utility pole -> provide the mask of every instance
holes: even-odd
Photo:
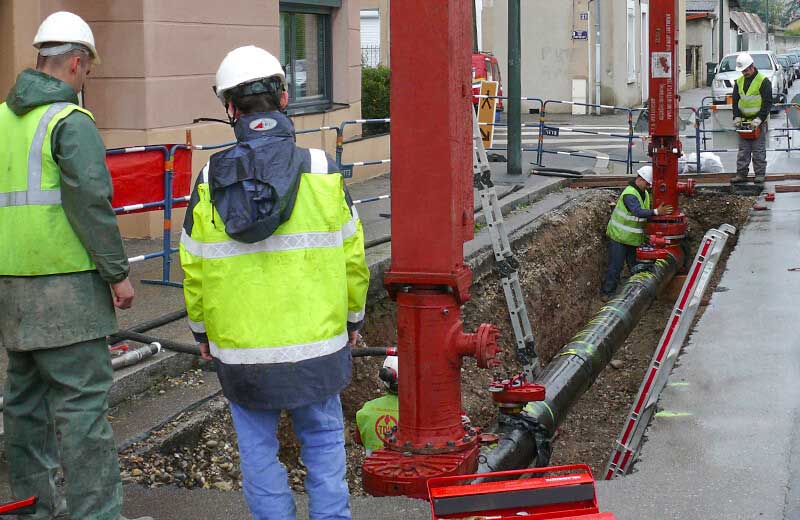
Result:
[[[479,51],[478,41],[477,18],[478,15],[476,7],[476,0],[471,0],[473,17],[472,18],[472,53],[478,53]]]
[[[721,63],[722,59],[724,56],[724,38],[729,26],[729,22],[726,22],[726,18],[724,16],[724,10],[725,0],[720,0],[720,8],[718,24],[719,38],[719,48],[718,63]]]
[[[508,0],[508,7],[508,121],[508,160],[507,173],[511,175],[522,175],[521,156],[522,141],[521,136],[521,49],[520,0]]]
[[[771,19],[770,5],[769,0],[766,0],[766,24],[767,28],[766,41],[766,49],[770,51],[770,40],[769,36],[770,32],[770,17]]]

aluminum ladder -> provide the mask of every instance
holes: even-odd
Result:
[[[723,250],[729,237],[736,233],[736,229],[728,224],[722,224],[719,229],[711,229],[705,234],[671,314],[621,432],[617,440],[605,471],[605,481],[628,473],[639,452],[643,435],[655,411],[656,405],[689,332],[700,305],[703,296]]]
[[[535,346],[535,340],[529,318],[525,301],[518,274],[519,263],[513,254],[496,190],[491,180],[491,171],[481,135],[476,114],[473,110],[473,172],[474,186],[479,194],[483,213],[491,240],[496,263],[500,276],[515,337],[518,359],[523,366],[528,381],[533,381],[539,368]]]

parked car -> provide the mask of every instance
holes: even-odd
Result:
[[[783,78],[785,89],[784,93],[787,93],[789,88],[793,85],[795,77],[795,71],[793,66],[787,55],[778,55],[777,60],[781,67],[781,71]]]
[[[714,104],[726,104],[728,96],[732,96],[735,81],[741,76],[741,72],[736,71],[736,58],[740,53],[726,55],[715,69],[715,75],[712,85],[712,95]],[[774,53],[770,51],[753,51],[749,53],[753,58],[756,69],[765,74],[772,84],[772,95],[775,102],[782,101],[785,89],[780,67]]]
[[[488,52],[472,53],[472,89],[474,95],[480,95],[480,83],[483,81],[496,81],[499,83],[498,88],[498,96],[503,96],[503,90],[499,64],[497,58],[492,54]],[[497,105],[497,111],[503,111],[504,107],[503,99],[499,99]],[[473,98],[473,104],[477,107],[480,98]]]
[[[800,54],[795,54],[790,52],[784,55],[790,60],[794,70],[795,79],[800,79]]]

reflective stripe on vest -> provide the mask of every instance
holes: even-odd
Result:
[[[256,364],[293,363],[329,355],[339,351],[347,345],[348,335],[345,331],[333,337],[319,341],[279,346],[272,346],[237,348],[220,348],[213,340],[209,343],[212,355],[223,363],[230,364]]]
[[[754,118],[761,110],[763,102],[760,92],[761,87],[766,77],[763,73],[758,72],[755,77],[751,82],[745,93],[744,84],[745,79],[744,75],[740,76],[736,81],[740,96],[738,105],[738,109],[745,118]]]
[[[49,124],[56,115],[70,105],[70,103],[60,102],[51,104],[39,121],[32,140],[28,154],[27,191],[19,191],[0,193],[0,207],[35,205],[56,205],[61,203],[61,189],[47,190],[41,190],[42,174],[42,149]]]
[[[619,197],[615,208],[608,223],[607,230],[607,235],[614,241],[627,245],[634,246],[638,246],[644,243],[644,232],[645,224],[647,219],[643,218],[639,218],[631,214],[624,203],[624,197],[628,195],[634,195],[638,200],[642,209],[650,209],[650,198],[649,193],[645,192],[645,198],[643,201],[641,195],[637,189],[632,186],[628,186]]]
[[[17,116],[5,103],[0,104],[0,131],[7,141],[0,149],[0,257],[0,276],[40,276],[88,271],[96,268],[91,256],[73,229],[61,204],[61,171],[52,150],[52,133],[59,123],[77,110],[92,118],[91,113],[72,103],[59,102],[40,106],[21,116]]]

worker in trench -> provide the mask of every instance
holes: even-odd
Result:
[[[398,425],[399,410],[398,389],[398,356],[387,356],[378,374],[380,380],[387,390],[386,394],[378,398],[366,402],[356,414],[356,441],[364,446],[368,456],[373,451],[383,448],[389,436]]]
[[[764,184],[767,166],[766,151],[769,130],[768,125],[768,120],[772,105],[772,86],[770,80],[756,68],[754,61],[751,55],[747,53],[742,53],[737,56],[736,65],[736,70],[742,72],[742,76],[735,81],[732,110],[734,127],[738,129],[750,129],[752,132],[738,133],[739,149],[737,160],[737,174],[731,179],[731,183],[742,183],[746,181],[749,171],[751,158],[755,175],[754,183],[759,184]]]
[[[626,262],[630,271],[636,266],[636,249],[644,243],[646,221],[654,216],[669,215],[674,211],[672,206],[664,204],[655,209],[651,209],[651,196],[649,191],[652,187],[653,175],[652,167],[648,165],[639,169],[636,178],[630,181],[619,197],[607,226],[606,233],[609,239],[608,264],[606,273],[602,285],[601,294],[604,299],[610,299],[617,290],[619,277]]]
[[[129,266],[111,203],[112,184],[105,160],[105,147],[90,112],[80,107],[78,95],[88,74],[99,59],[92,32],[86,21],[70,12],[55,12],[42,22],[32,44],[39,51],[35,68],[22,71],[0,109],[0,131],[5,139],[0,151],[0,297],[0,346],[6,350],[8,361],[3,399],[4,439],[12,496],[18,500],[34,495],[39,499],[35,514],[24,518],[39,519],[65,518],[103,520],[121,520],[122,490],[115,440],[107,416],[107,398],[114,378],[105,337],[118,330],[114,307],[125,309],[131,307],[135,292],[128,278]],[[55,485],[59,467],[65,475],[64,493]]]
[[[369,273],[365,259],[363,228],[336,165],[323,150],[296,147],[294,127],[283,111],[288,103],[285,74],[278,60],[264,49],[247,45],[229,52],[217,70],[214,89],[233,126],[237,145],[213,155],[199,176],[189,203],[180,245],[180,260],[185,273],[184,292],[190,326],[204,359],[214,361],[222,389],[229,404],[239,444],[244,496],[255,519],[296,519],[295,506],[284,466],[277,459],[279,445],[276,436],[281,411],[287,410],[300,443],[302,460],[307,468],[306,486],[311,519],[350,519],[342,409],[339,394],[350,381],[352,366],[350,348],[355,345],[364,319]]]

